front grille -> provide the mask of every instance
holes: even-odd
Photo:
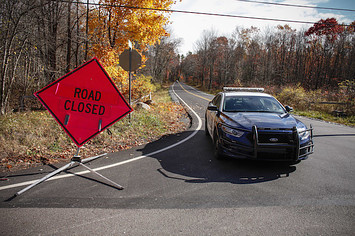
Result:
[[[227,154],[233,156],[242,156],[245,158],[268,160],[291,160],[293,161],[306,159],[308,155],[313,153],[313,147],[312,134],[313,128],[311,127],[305,131],[311,132],[309,143],[300,145],[299,134],[296,127],[290,128],[270,129],[272,128],[258,128],[254,125],[251,131],[247,133],[245,137],[249,140],[249,145],[248,142],[242,144],[235,140],[231,140],[223,136],[223,145]]]
[[[271,133],[259,132],[258,137],[259,144],[260,143],[281,143],[292,144],[293,142],[292,134],[290,133]]]

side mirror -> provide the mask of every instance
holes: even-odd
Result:
[[[286,111],[288,112],[292,112],[293,110],[293,108],[289,106],[285,106]]]
[[[214,111],[218,111],[218,107],[212,104],[209,104],[207,108],[207,110]]]

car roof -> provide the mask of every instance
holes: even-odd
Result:
[[[262,97],[274,97],[271,95],[266,93],[256,92],[240,92],[232,91],[234,92],[229,91],[227,92],[221,92],[226,95],[225,96],[229,97],[227,96],[253,96],[257,97],[255,96]]]

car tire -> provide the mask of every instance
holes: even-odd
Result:
[[[208,136],[209,136],[209,134],[207,126],[207,117],[205,117],[205,135]]]

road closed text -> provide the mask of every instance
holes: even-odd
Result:
[[[104,115],[106,110],[105,107],[106,106],[95,104],[95,102],[100,102],[102,95],[100,91],[91,90],[78,88],[74,88],[74,98],[77,99],[84,100],[86,101],[70,100],[66,100],[64,103],[64,109],[68,111],[73,111],[97,115]]]

